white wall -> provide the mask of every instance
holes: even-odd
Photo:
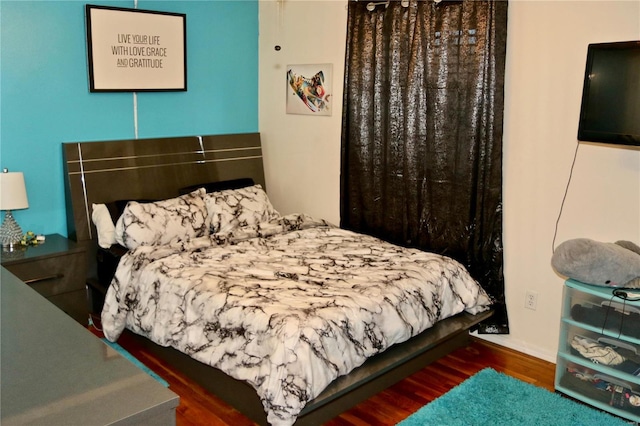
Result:
[[[324,218],[335,224],[339,224],[340,149],[342,102],[342,87],[344,76],[344,60],[346,41],[346,0],[261,0],[259,13],[260,29],[259,55],[260,69],[259,125],[262,139],[268,193],[275,207],[282,213],[303,212]],[[305,64],[322,64],[333,63],[333,103],[331,116],[286,115],[286,65]],[[282,48],[278,51],[274,50],[276,45]]]
[[[640,39],[640,1],[573,1],[511,0],[509,8],[504,137],[504,232],[506,292],[511,331],[509,336],[482,337],[554,362],[557,345],[563,279],[555,274],[550,265],[555,226],[567,184],[577,140],[576,135],[587,43]],[[346,30],[346,0],[260,0],[260,130],[263,139],[268,191],[274,204],[282,213],[305,212],[339,223],[341,102]],[[608,147],[594,144],[580,144],[571,182],[559,224],[555,245],[570,238],[586,237],[602,241],[625,239],[640,243],[640,149]],[[285,110],[285,74],[287,64],[333,63],[334,106],[332,117],[286,115]],[[538,306],[536,311],[524,309],[524,296],[527,289],[538,293]]]

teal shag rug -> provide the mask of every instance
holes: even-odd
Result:
[[[560,395],[487,368],[479,372],[448,392],[425,406],[397,425],[402,426],[442,426],[506,425],[529,426],[587,426],[591,425],[628,426],[629,422],[565,398]]]
[[[101,340],[125,358],[131,362],[137,367],[149,375],[165,387],[169,388],[169,383],[161,377],[146,366],[117,343],[112,342],[105,338],[102,338]]]

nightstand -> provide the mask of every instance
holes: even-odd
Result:
[[[57,234],[46,235],[44,243],[34,246],[22,247],[9,252],[4,250],[0,251],[0,263],[9,271],[76,320],[83,325],[87,325],[88,317],[88,310],[85,284],[86,272],[85,249],[68,239]]]

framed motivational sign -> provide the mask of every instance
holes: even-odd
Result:
[[[186,38],[186,14],[90,5],[86,5],[86,20],[89,82],[90,92],[159,91],[187,91]]]

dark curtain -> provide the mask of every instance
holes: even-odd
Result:
[[[493,298],[496,314],[478,328],[481,333],[509,333],[504,292],[502,233],[502,152],[503,94],[506,42],[507,2],[467,0],[434,2],[430,0],[377,2],[372,12],[370,1],[349,1],[342,134],[341,197],[341,227],[373,235],[394,243],[447,255],[463,263]]]

